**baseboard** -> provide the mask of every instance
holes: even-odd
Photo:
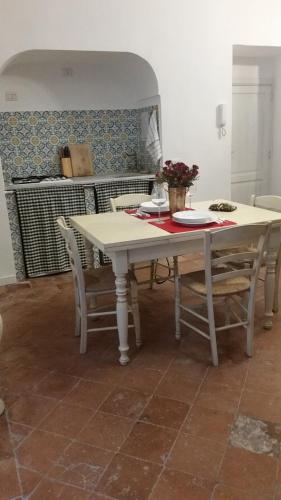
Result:
[[[16,283],[17,281],[17,279],[15,275],[10,275],[12,276],[8,276],[0,277],[0,286],[2,286]]]

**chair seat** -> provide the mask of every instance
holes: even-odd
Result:
[[[112,266],[103,266],[103,267],[87,269],[83,271],[84,275],[85,282],[86,292],[90,292],[99,291],[107,289],[115,289],[115,276],[112,270]]]
[[[213,283],[213,296],[222,296],[235,294],[247,291],[250,286],[250,282],[247,277],[241,276]],[[207,291],[205,281],[205,271],[201,270],[203,271],[198,271],[181,276],[181,285],[201,295],[207,295]],[[213,274],[220,274],[220,269],[213,269]],[[225,272],[225,267],[222,271]]]

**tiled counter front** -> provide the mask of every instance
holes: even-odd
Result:
[[[5,182],[9,184],[11,177],[26,177],[32,175],[51,175],[60,174],[59,146],[76,143],[88,143],[91,148],[94,167],[97,175],[106,175],[123,173],[127,170],[133,171],[140,170],[145,166],[146,171],[151,171],[152,167],[150,157],[144,158],[144,143],[141,137],[140,126],[140,113],[144,111],[149,113],[150,108],[143,109],[115,110],[66,111],[0,112],[0,154]],[[138,166],[136,162],[136,158],[140,159]]]

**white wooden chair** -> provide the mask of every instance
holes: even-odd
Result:
[[[138,285],[142,285],[149,284],[152,289],[154,281],[159,284],[164,283],[165,281],[173,279],[173,273],[172,271],[173,265],[167,257],[164,261],[159,259],[150,261],[151,262],[138,265],[132,265],[131,268],[134,273],[146,269],[150,269],[150,278],[147,280],[137,280]],[[110,198],[111,211],[115,212],[123,209],[130,208],[135,208],[139,207],[142,202],[149,201],[151,200],[151,196],[143,193],[134,193],[128,194],[121,195],[115,198]],[[162,268],[166,270],[164,275],[158,273],[159,268]]]
[[[0,398],[0,416],[4,413],[5,407],[4,401]],[[1,340],[3,331],[3,324],[1,314],[0,317],[0,342],[1,344]]]
[[[264,195],[260,196],[252,195],[251,198],[251,205],[253,206],[278,212],[281,212],[281,196],[271,195]],[[281,258],[281,232],[280,234],[280,243],[278,252],[277,257],[275,271],[275,276],[274,295],[273,312],[277,313],[279,308],[279,282],[280,278]]]
[[[85,353],[87,349],[87,337],[88,333],[103,331],[117,330],[117,326],[113,326],[89,328],[88,324],[88,320],[108,316],[116,315],[116,309],[108,306],[97,307],[96,300],[98,297],[113,294],[115,297],[115,277],[111,266],[104,266],[96,269],[94,268],[83,270],[73,230],[67,226],[65,219],[61,216],[57,220],[60,232],[65,241],[73,276],[75,297],[75,308],[76,318],[75,335],[80,337],[80,353]],[[141,346],[140,323],[137,293],[137,284],[133,273],[129,271],[128,281],[131,297],[131,305],[128,312],[133,315],[134,324],[130,324],[129,327],[135,327],[136,342],[137,346]]]
[[[176,262],[175,267],[175,308],[176,338],[180,339],[182,323],[210,341],[213,365],[218,366],[218,359],[216,333],[223,330],[243,326],[247,331],[247,355],[252,357],[252,350],[254,323],[254,306],[256,285],[260,266],[262,261],[264,248],[270,229],[270,224],[256,224],[243,226],[227,228],[205,233],[204,238],[204,270],[186,274],[179,276]],[[207,317],[202,315],[193,308],[182,304],[182,287],[188,288],[192,292],[207,301]],[[226,309],[225,325],[216,327],[214,312],[214,300],[224,298]],[[219,257],[213,257],[215,250],[226,245],[230,247],[249,244],[251,242],[256,245],[247,251],[232,253]],[[243,267],[236,269],[228,267],[228,263],[243,261],[247,259],[250,263],[248,268]],[[205,324],[205,331],[185,319],[186,313]],[[230,323],[231,317],[235,319]],[[241,312],[244,317],[241,319]]]
[[[256,207],[274,211],[281,212],[281,196],[269,195],[261,195],[263,196],[252,195],[250,200],[250,204]],[[281,257],[281,232],[280,235],[280,242],[277,257],[275,271],[274,299],[273,308],[273,312],[277,313],[279,308],[279,281],[280,277]],[[216,256],[222,256],[232,251],[242,251],[239,247],[235,249],[222,249],[216,252]],[[266,251],[263,260],[262,265],[266,265]],[[245,260],[244,265],[245,265],[248,266],[249,262]],[[244,250],[248,250],[245,247]],[[243,265],[241,262],[240,265]]]

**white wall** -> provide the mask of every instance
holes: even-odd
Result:
[[[154,69],[158,80],[162,114],[162,131],[164,159],[179,157],[190,163],[197,163],[200,167],[197,198],[230,197],[232,66],[232,44],[271,45],[281,46],[281,32],[280,28],[281,4],[279,0],[247,0],[230,0],[222,2],[212,2],[208,0],[178,0],[172,4],[169,0],[102,0],[47,0],[24,0],[1,0],[0,37],[0,66],[20,51],[36,49],[85,50],[133,52],[147,60]],[[228,121],[226,138],[219,139],[216,127],[216,105],[221,102],[226,102]]]
[[[154,72],[147,62],[133,54],[127,53],[110,53],[62,51],[47,52],[43,51],[32,51],[34,52],[19,55],[14,62],[8,65],[1,76],[0,85],[0,111],[65,110],[113,109],[136,108],[138,100],[148,98],[158,93],[157,81]],[[16,92],[18,101],[6,101],[6,92]],[[67,76],[64,72],[69,70],[72,74]]]

